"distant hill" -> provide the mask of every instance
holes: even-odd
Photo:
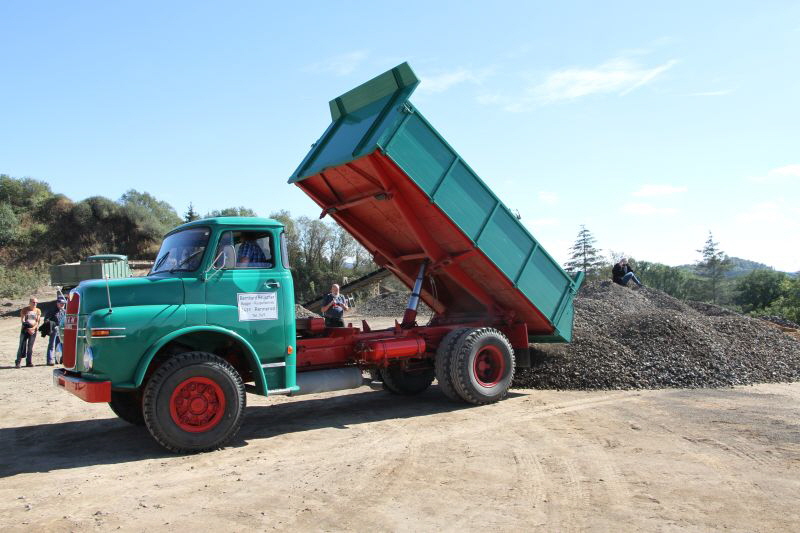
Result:
[[[729,279],[735,279],[746,275],[754,270],[775,270],[775,269],[765,264],[749,260],[736,257],[729,257],[734,267],[726,273],[725,277]],[[677,267],[690,273],[696,273],[696,265],[681,265]],[[793,278],[800,273],[785,273]]]

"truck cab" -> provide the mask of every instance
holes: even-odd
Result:
[[[64,331],[63,368],[54,373],[54,382],[88,401],[105,401],[137,423],[144,422],[140,407],[143,395],[142,387],[161,362],[177,354],[200,353],[223,355],[250,390],[266,395],[271,391],[296,390],[294,366],[295,318],[293,284],[286,254],[286,238],[283,225],[272,219],[242,217],[221,217],[195,221],[177,227],[165,236],[151,271],[146,277],[83,282],[69,294]],[[185,427],[192,429],[192,417],[186,417]]]

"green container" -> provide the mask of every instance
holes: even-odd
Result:
[[[111,279],[126,278],[131,276],[127,256],[115,254],[92,255],[82,262],[50,266],[51,285],[64,287],[66,289],[75,287],[82,281],[97,279]]]
[[[539,337],[539,342],[571,340],[573,316],[572,302],[583,278],[582,273],[574,278],[567,274],[513,214],[408,100],[419,81],[406,62],[329,102],[333,121],[291,177],[289,183],[300,182],[333,167],[338,167],[378,151],[388,156],[473,243],[553,326],[553,334]]]

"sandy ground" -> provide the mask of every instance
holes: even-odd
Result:
[[[793,531],[800,522],[800,383],[715,390],[677,390],[592,393],[518,390],[503,402],[487,407],[470,407],[448,401],[435,385],[419,397],[401,398],[368,389],[296,398],[266,398],[250,395],[244,427],[227,449],[195,456],[178,456],[162,451],[145,430],[117,420],[105,404],[88,404],[54,388],[42,354],[46,343],[36,340],[36,368],[13,369],[17,322],[5,317],[0,322],[0,526],[5,531],[161,530],[236,531],[265,530],[437,531]]]

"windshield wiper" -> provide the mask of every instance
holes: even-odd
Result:
[[[183,265],[204,251],[205,250],[201,249],[188,256],[179,262],[176,266],[172,268],[169,272],[172,273],[178,269]]]
[[[158,269],[164,262],[170,254],[171,251],[167,251],[157,262],[153,267],[150,273],[157,273]]]

